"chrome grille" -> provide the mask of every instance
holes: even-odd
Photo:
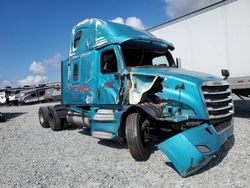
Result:
[[[225,81],[210,81],[202,84],[201,88],[207,108],[207,110],[209,117],[210,123],[214,125],[215,129],[218,131],[224,130],[226,127],[231,125],[231,121],[233,113],[233,103],[231,94],[231,90],[227,82]]]

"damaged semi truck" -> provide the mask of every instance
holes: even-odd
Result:
[[[138,161],[146,161],[156,148],[162,151],[171,161],[181,176],[188,176],[209,162],[214,155],[233,133],[233,104],[230,87],[226,81],[211,75],[179,69],[171,54],[174,47],[171,43],[157,38],[148,32],[124,25],[96,19],[88,19],[73,27],[69,58],[63,61],[61,66],[62,96],[60,105],[39,108],[39,120],[42,127],[49,127],[53,130],[57,131],[74,124],[86,127],[90,130],[92,136],[101,139],[116,139],[120,141],[127,141],[129,150],[133,158]]]

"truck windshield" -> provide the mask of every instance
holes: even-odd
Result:
[[[153,66],[172,67],[176,67],[174,60],[170,52],[166,49],[161,49],[152,47],[150,48],[143,48],[143,46],[141,46],[138,48],[134,46],[129,46],[125,45],[127,46],[122,46],[122,50],[125,61],[126,67],[128,68],[144,66]]]

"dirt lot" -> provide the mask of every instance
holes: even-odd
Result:
[[[116,142],[108,141],[101,141],[92,137],[85,131],[76,127],[71,129],[58,132],[54,132],[50,129],[45,129],[40,127],[37,114],[39,106],[47,104],[41,104],[18,107],[0,107],[0,111],[7,117],[7,123],[0,123],[0,187],[98,187],[200,187],[249,187],[250,181],[250,100],[246,101],[235,100],[235,137],[230,139],[227,144],[222,149],[219,157],[214,158],[210,163],[194,175],[187,178],[180,177],[177,172],[173,169],[170,161],[159,150],[152,154],[149,160],[145,162],[135,162],[130,155],[126,144],[122,145]]]

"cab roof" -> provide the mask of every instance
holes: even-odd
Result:
[[[134,41],[140,42],[153,43],[169,49],[173,51],[174,47],[173,44],[163,40],[157,38],[149,32],[132,27],[122,24],[115,23],[110,21],[104,21],[99,19],[91,18],[92,19],[87,19],[79,23],[73,28],[72,33],[72,38],[71,42],[70,55],[72,55],[99,48],[112,44],[121,44],[125,42],[131,41],[136,42]],[[74,47],[74,39],[77,32],[82,32],[80,40],[77,46],[78,47]]]

